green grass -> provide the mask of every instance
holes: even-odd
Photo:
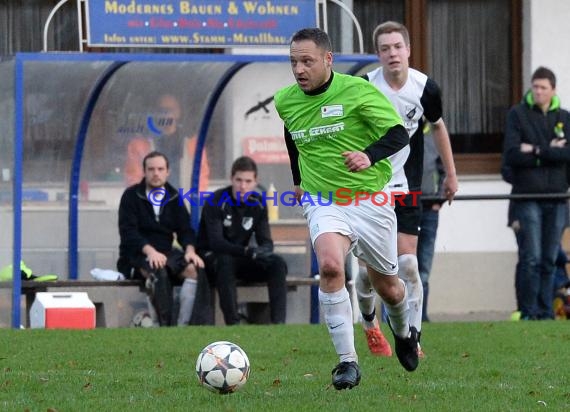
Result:
[[[408,374],[399,364],[396,358],[375,358],[368,354],[363,333],[356,325],[356,340],[363,376],[360,386],[350,391],[337,391],[330,387],[330,371],[338,361],[324,325],[265,326],[101,329],[86,331],[44,330],[0,330],[0,411],[220,411],[408,411],[497,411],[570,410],[570,323],[563,321],[531,322],[432,323],[424,325],[423,344],[426,354],[417,371]],[[204,346],[216,340],[228,340],[237,343],[249,354],[252,370],[248,382],[239,392],[224,396],[211,393],[199,385],[194,371],[197,355]]]

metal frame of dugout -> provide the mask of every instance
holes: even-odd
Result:
[[[68,225],[68,252],[67,256],[68,278],[73,280],[78,278],[78,209],[81,167],[88,130],[96,103],[110,80],[131,66],[138,64],[155,64],[159,70],[162,63],[181,63],[197,69],[196,82],[200,82],[200,76],[216,76],[213,88],[207,91],[206,96],[201,103],[196,154],[193,160],[193,171],[190,179],[191,187],[198,187],[200,179],[200,165],[214,110],[223,92],[238,72],[248,65],[275,63],[289,66],[289,57],[285,55],[234,55],[212,54],[133,54],[111,53],[55,53],[18,53],[14,57],[1,62],[0,65],[11,65],[7,70],[13,70],[13,142],[12,205],[13,209],[12,258],[13,270],[11,324],[13,328],[20,328],[21,312],[20,306],[22,286],[19,270],[22,253],[22,220],[24,139],[26,112],[25,91],[29,78],[25,77],[27,69],[38,64],[54,63],[69,64],[87,63],[100,69],[94,78],[83,105],[81,117],[75,136],[71,166],[69,173]],[[336,55],[335,60],[335,70],[351,74],[357,74],[367,66],[378,63],[375,55]],[[313,287],[311,303],[311,322],[318,322],[318,305],[315,299],[317,287]],[[198,206],[192,205],[192,227],[197,228],[199,219]],[[50,77],[58,75],[53,70],[42,73],[42,81],[50,81]],[[316,262],[312,262],[312,275],[317,273]]]

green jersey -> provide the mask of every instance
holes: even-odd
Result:
[[[390,128],[402,124],[401,118],[389,100],[373,85],[363,78],[334,72],[331,84],[325,92],[315,95],[306,95],[296,83],[280,90],[275,94],[275,103],[277,110],[292,138],[299,153],[299,168],[301,176],[301,188],[313,195],[340,200],[338,194],[345,200],[349,196],[353,198],[356,192],[374,193],[385,186],[392,176],[392,168],[389,159],[382,159],[369,168],[355,173],[348,170],[344,163],[343,151],[361,151],[384,136]]]

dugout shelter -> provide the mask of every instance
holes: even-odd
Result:
[[[124,165],[128,144],[134,138],[161,139],[163,130],[173,119],[156,109],[155,103],[162,94],[174,94],[181,104],[180,135],[197,137],[196,150],[191,163],[184,189],[197,188],[200,182],[200,166],[206,152],[210,168],[209,189],[214,190],[227,183],[231,161],[242,154],[251,155],[259,164],[262,184],[274,183],[278,191],[291,190],[289,164],[282,136],[282,124],[275,111],[271,96],[277,89],[294,81],[287,55],[60,53],[45,53],[20,53],[0,61],[0,111],[2,118],[0,125],[0,267],[12,263],[11,305],[1,312],[10,314],[10,319],[3,323],[19,329],[21,322],[21,281],[18,264],[22,260],[37,273],[57,273],[61,279],[81,279],[94,267],[108,266],[115,260],[118,246],[117,210],[120,197],[126,186]],[[359,75],[369,70],[378,63],[374,55],[335,55],[334,70]],[[298,219],[302,216],[294,207],[280,210],[280,219]],[[192,225],[197,228],[199,217],[199,198],[190,204]]]

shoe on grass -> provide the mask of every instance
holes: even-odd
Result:
[[[353,362],[342,362],[337,365],[332,371],[332,383],[336,390],[351,389],[359,384],[361,377],[360,368],[356,362],[352,361]]]
[[[380,356],[391,357],[393,352],[389,343],[381,331],[378,325],[376,325],[372,328],[364,329],[366,335],[368,347],[372,355],[376,356]]]
[[[416,328],[412,326],[409,327],[409,335],[405,338],[399,337],[393,330],[389,322],[388,323],[389,325],[394,337],[396,354],[401,365],[408,371],[413,371],[417,368],[419,363],[418,356],[418,333]]]

